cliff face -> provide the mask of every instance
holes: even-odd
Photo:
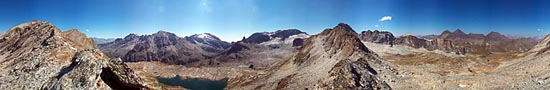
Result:
[[[133,87],[139,89],[153,89],[157,86],[150,86],[153,82],[146,82],[140,78],[137,78],[133,71],[129,70],[121,70],[117,68],[110,70],[104,70],[105,68],[126,67],[124,63],[113,63],[115,59],[110,59],[97,50],[93,41],[85,35],[76,30],[70,30],[63,32],[48,22],[34,21],[26,23],[20,24],[12,28],[0,36],[0,66],[1,68],[0,73],[4,73],[0,77],[0,88],[13,90],[22,89],[114,89],[114,87]],[[105,81],[120,81],[121,83],[116,84],[111,84]],[[104,79],[113,77],[124,78],[122,79]],[[111,73],[110,76],[104,76],[104,74]],[[120,71],[115,73],[114,71]]]
[[[252,78],[238,78],[230,83],[229,88],[242,89],[391,89],[385,82],[378,79],[376,75],[380,73],[376,71],[383,68],[376,68],[370,67],[374,64],[382,65],[382,62],[377,54],[376,54],[363,45],[355,32],[346,24],[342,24],[342,23],[332,29],[328,29],[317,35],[312,36],[304,42],[304,46],[296,54],[281,65],[277,67],[270,73],[266,75],[261,75],[257,77],[251,77],[255,80],[249,80]]]

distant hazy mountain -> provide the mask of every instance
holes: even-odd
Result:
[[[62,32],[49,22],[34,21],[26,23],[20,24],[10,29],[4,34],[0,36],[0,67],[3,69],[0,69],[0,88],[10,90],[36,90],[40,89],[47,90],[70,89],[87,89],[94,90],[98,89],[102,90],[111,89],[161,89],[149,86],[151,85],[158,84],[156,81],[145,80],[139,77],[122,62],[118,59],[111,59],[105,56],[97,49],[92,39],[75,29]]]
[[[265,90],[288,89],[307,89],[348,90],[391,89],[385,82],[378,79],[375,75],[379,73],[369,65],[376,64],[372,62],[381,62],[379,57],[362,44],[357,35],[347,24],[340,24],[332,29],[325,30],[317,35],[312,36],[304,42],[304,46],[294,55],[271,72],[269,74],[257,76],[253,76],[254,80],[249,80],[253,78],[238,78],[237,82],[232,82],[228,85],[230,89],[261,89]]]
[[[421,35],[416,37],[418,37],[422,39],[432,39],[437,37],[438,35],[433,34],[431,35]]]

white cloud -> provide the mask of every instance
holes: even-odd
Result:
[[[378,20],[381,21],[391,21],[392,19],[392,17],[390,16],[384,16],[380,19]]]
[[[536,30],[540,32],[543,31],[545,30],[539,28],[539,29]]]
[[[89,29],[84,30],[87,32],[89,32]]]
[[[374,27],[379,27],[379,25],[374,25]]]

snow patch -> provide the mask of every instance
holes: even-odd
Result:
[[[209,38],[209,35],[205,34],[198,34],[197,37],[200,38]]]

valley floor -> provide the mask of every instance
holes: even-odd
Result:
[[[397,70],[396,77],[390,80],[386,80],[394,90],[411,90],[415,89],[426,90],[445,90],[454,89],[463,90],[479,89],[484,90],[488,89],[493,90],[528,89],[548,89],[550,85],[548,78],[550,78],[550,62],[550,58],[530,55],[531,56],[524,56],[523,54],[507,53],[497,53],[486,56],[472,55],[459,55],[437,51],[429,51],[421,49],[416,49],[397,45],[393,47],[389,47],[389,45],[374,44],[372,43],[364,42],[366,46],[378,53],[386,60],[393,64]]]

